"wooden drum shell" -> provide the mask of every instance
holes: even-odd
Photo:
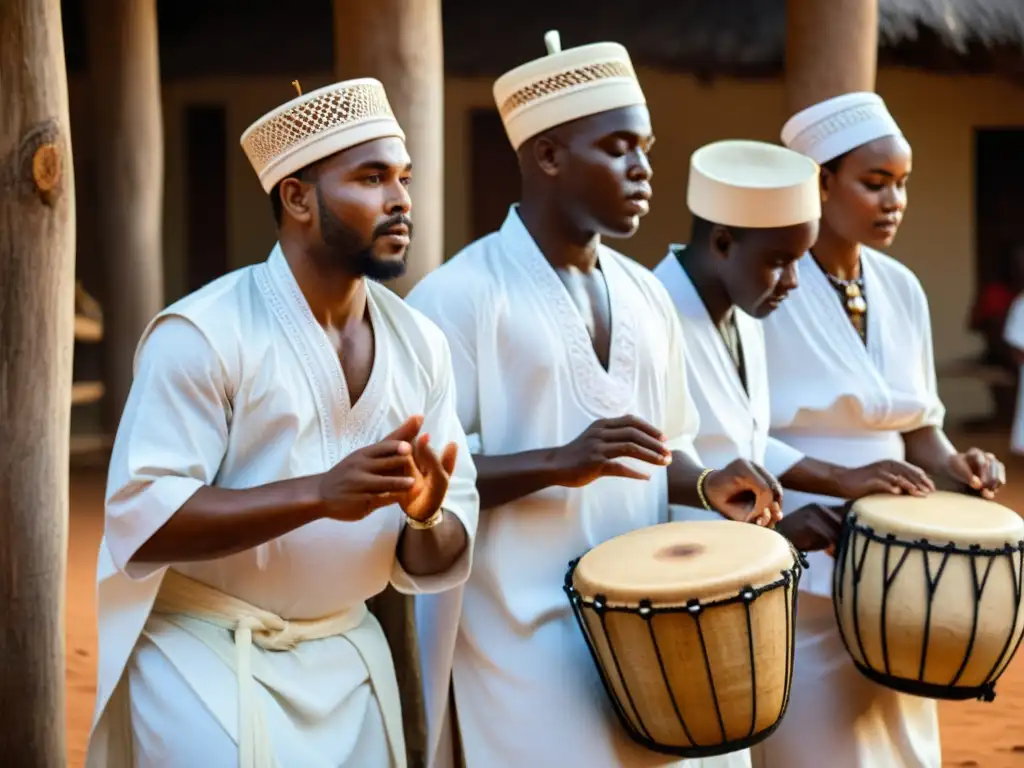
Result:
[[[795,604],[801,567],[794,552],[790,567],[774,571],[773,580],[740,587],[732,595],[671,605],[648,599],[610,602],[605,594],[582,594],[573,578],[578,561],[571,564],[565,580],[565,590],[610,699],[621,723],[634,740],[652,750],[687,758],[707,757],[736,751],[760,742],[774,731],[785,712],[791,689],[795,635]]]
[[[954,542],[880,531],[860,518],[855,504],[846,519],[837,551],[833,582],[833,599],[840,635],[857,668],[867,677],[884,686],[913,695],[945,700],[994,699],[994,686],[1013,657],[1024,633],[1024,540],[999,546],[974,544],[961,546]]]

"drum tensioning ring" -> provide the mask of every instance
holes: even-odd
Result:
[[[573,575],[581,558],[570,561],[563,587],[614,711],[627,734],[636,742],[653,751],[683,758],[697,758],[712,757],[746,749],[768,738],[779,726],[787,709],[792,688],[793,662],[795,647],[796,595],[801,574],[806,564],[805,558],[794,550],[794,566],[780,572],[780,578],[760,587],[744,586],[736,596],[713,601],[690,600],[685,605],[668,607],[656,606],[648,599],[640,600],[636,606],[609,606],[604,595],[598,594],[592,599],[583,598],[573,586]],[[665,687],[682,731],[691,743],[688,747],[668,745],[655,741],[645,727],[622,670],[622,663],[608,635],[606,617],[610,613],[636,614],[646,621]],[[715,703],[715,710],[723,741],[714,745],[702,746],[696,745],[680,709],[669,681],[663,657],[651,622],[654,617],[663,614],[686,614],[696,623],[708,685]],[[701,616],[707,609],[741,603],[745,607],[750,668],[752,673],[751,687],[754,691],[750,730],[746,737],[726,741],[726,728],[712,674],[706,637],[701,628]],[[780,714],[772,725],[757,732],[756,661],[750,606],[761,596],[778,589],[792,590],[786,601],[786,682]],[[598,617],[622,688],[639,725],[637,729],[624,710],[605,671],[584,617],[585,611],[591,611]]]
[[[1021,609],[1021,598],[1024,591],[1024,541],[992,550],[975,545],[960,548],[953,543],[938,545],[925,540],[904,540],[892,534],[878,534],[872,527],[858,523],[856,513],[850,512],[846,518],[835,555],[836,563],[833,573],[833,606],[840,636],[855,666],[865,677],[882,686],[910,695],[940,700],[960,701],[974,699],[992,703],[995,698],[995,684],[1008,666],[1021,642],[1020,637],[1014,645],[1013,637]],[[928,653],[933,602],[947,563],[952,556],[971,557],[974,603],[971,632],[962,664],[948,684],[937,684],[923,681]],[[888,647],[886,608],[889,588],[912,552],[935,553],[944,555],[933,577],[928,559],[924,558],[924,573],[927,601],[918,678],[912,679],[892,675]],[[854,638],[847,637],[841,621],[840,606],[843,596],[849,549],[855,537],[884,546],[884,585],[880,621],[880,637],[885,672],[863,665],[857,658],[851,647],[854,642],[862,658],[868,659],[860,633],[859,589],[868,549],[867,542],[852,565],[851,595]],[[1014,576],[1014,596],[1013,617],[1005,644],[982,685],[961,687],[958,683],[970,661],[978,628],[981,601],[993,564],[1005,557]],[[990,559],[980,576],[974,563],[982,556]],[[1021,554],[1021,566],[1016,566],[1013,559],[1016,554]],[[897,562],[890,572],[889,566],[891,558]]]

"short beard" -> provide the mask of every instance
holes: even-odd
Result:
[[[378,282],[392,280],[404,274],[407,266],[408,248],[400,260],[389,260],[381,259],[374,254],[373,243],[380,234],[376,230],[368,246],[355,230],[347,225],[326,206],[318,184],[316,190],[322,240],[332,263],[355,275],[365,277]],[[385,230],[394,224],[390,220],[382,226]],[[402,221],[406,221],[405,217],[401,217]]]

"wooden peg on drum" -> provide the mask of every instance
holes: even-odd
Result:
[[[895,690],[927,698],[957,700],[977,698],[990,702],[995,697],[994,685],[1011,661],[1024,634],[1024,521],[1017,513],[992,501],[957,493],[937,491],[922,499],[908,496],[870,496],[852,503],[840,538],[833,577],[833,600],[841,637],[857,668],[869,679]]]

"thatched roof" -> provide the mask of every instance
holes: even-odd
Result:
[[[468,74],[495,75],[543,51],[542,35],[547,29],[558,28],[566,46],[611,38],[627,46],[636,62],[650,66],[708,74],[727,73],[753,75],[773,74],[781,70],[785,36],[785,0],[630,0],[629,4],[614,0],[522,0],[512,3],[486,3],[479,0],[443,0],[447,67],[452,71]],[[1024,57],[1024,0],[880,0],[880,44],[883,60],[912,66],[985,70],[985,50],[1011,49],[1016,57]]]
[[[465,76],[494,76],[543,51],[542,36],[547,29],[559,28],[566,46],[612,38],[626,44],[637,64],[694,72],[700,75],[733,74],[747,76],[771,75],[780,72],[785,34],[785,0],[582,0],[442,0],[447,73]],[[299,73],[330,71],[332,59],[332,4],[327,0],[158,0],[162,77],[170,79],[216,74],[280,75],[289,79]],[[967,71],[1024,70],[1024,0],[880,0],[881,61],[924,68]],[[83,20],[91,0],[62,0],[68,65],[73,70],[85,67]]]

